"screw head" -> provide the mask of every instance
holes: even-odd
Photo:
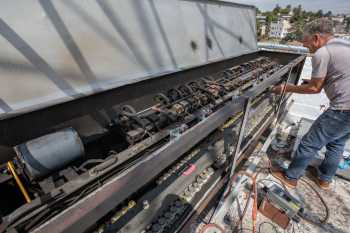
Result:
[[[150,205],[148,201],[146,200],[145,199],[142,203],[143,205],[143,209],[149,209]]]

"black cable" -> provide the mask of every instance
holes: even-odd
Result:
[[[250,193],[249,192],[248,198],[243,211],[242,216],[241,215],[239,221],[233,229],[236,229],[238,225],[243,219],[246,213],[250,202],[250,198],[252,193],[252,189],[251,188]],[[212,215],[211,213],[211,217],[210,217],[208,222],[202,221],[203,222],[207,224],[210,224],[212,219],[213,218],[215,213],[216,213],[217,207],[218,209],[220,202],[220,198],[214,209]],[[247,179],[243,181],[242,185],[248,182],[248,179]],[[225,188],[219,196],[221,197],[225,192]],[[229,181],[228,184],[229,185],[230,185]],[[237,200],[238,202],[238,199]]]
[[[243,233],[243,231],[248,231],[253,232],[253,230],[248,228],[241,228],[237,230],[237,233]]]
[[[273,227],[271,228],[273,228],[275,232],[279,233],[279,232],[276,226],[274,225],[270,222],[265,221],[261,223],[260,222],[258,229],[258,233],[263,233],[265,232],[261,231],[261,227],[265,224],[267,224],[271,226]]]
[[[301,217],[305,220],[317,226],[321,225],[319,224],[324,224],[328,221],[329,217],[329,208],[327,204],[320,193],[314,188],[312,184],[311,184],[306,180],[303,178],[299,179],[303,182],[310,188],[314,191],[321,201],[325,208],[326,212],[326,217],[325,215],[324,219],[319,220],[319,222],[312,220],[314,219],[308,218],[307,217],[307,216],[303,214],[299,216]]]
[[[349,177],[338,174],[335,175],[341,179],[348,181],[350,181],[350,178]]]
[[[250,205],[250,199],[253,191],[252,187],[249,192],[247,200],[241,216],[240,215],[239,220],[236,224],[233,229],[234,232],[235,230],[236,229],[237,229],[240,223],[242,223],[244,217],[248,209],[249,203]],[[238,199],[237,197],[237,201],[238,203]]]
[[[210,224],[212,219],[213,218],[216,211],[219,206],[220,202],[221,199],[219,198],[218,202],[215,207],[211,216],[209,219],[208,223],[206,224]],[[220,197],[224,194],[225,190],[225,188],[219,196]]]
[[[320,193],[305,179],[303,178],[299,179],[299,180],[307,185],[318,197],[321,201],[321,202],[324,206],[326,211],[326,215],[324,219],[323,219],[318,222],[314,221],[313,219],[307,218],[307,216],[303,214],[299,214],[300,217],[312,224],[319,226],[319,224],[324,224],[328,221],[329,217],[329,208],[327,204]],[[280,183],[269,179],[262,179],[260,180],[265,180],[273,182],[282,186],[288,195],[290,195],[289,191],[288,190],[285,185],[281,181]],[[270,169],[272,166],[270,160],[269,163]],[[258,180],[257,183],[259,182]]]
[[[312,190],[318,197],[325,208],[326,214],[325,218],[318,221],[314,221],[313,219],[309,218],[305,215],[303,214],[299,214],[299,216],[310,223],[315,225],[318,226],[321,224],[325,224],[328,221],[329,217],[329,208],[327,204],[320,193],[313,187],[313,185],[303,178],[301,178],[300,181],[302,182]],[[284,182],[278,182],[274,180],[268,179],[261,179],[257,181],[257,184],[263,181],[267,181],[272,182],[278,185],[283,188],[288,195],[291,195],[287,188],[286,187],[283,183]]]
[[[302,231],[301,232],[299,224],[297,224],[298,232],[301,233]]]

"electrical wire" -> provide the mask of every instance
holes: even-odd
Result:
[[[240,216],[238,221],[235,225],[233,229],[233,232],[237,229],[240,223],[242,223],[243,219],[247,212],[249,204],[250,204],[250,198],[253,192],[253,189],[251,188],[249,193],[248,196],[246,203],[241,216]],[[238,203],[238,198],[237,201]]]
[[[213,213],[212,213],[210,218],[209,219],[208,223],[206,224],[210,224],[212,219],[213,218],[215,213],[216,213],[217,208],[219,207],[219,203],[217,203],[213,211]],[[220,203],[220,200],[219,201]]]
[[[218,225],[213,223],[208,223],[210,224],[207,224],[201,229],[199,233],[205,233],[207,229],[208,230],[210,228],[215,228],[220,231],[217,233],[226,233],[226,232],[223,228]],[[217,232],[216,230],[215,232]]]
[[[241,228],[237,230],[237,232],[242,233],[244,232],[242,231],[248,231],[253,232],[253,230],[248,228]]]
[[[303,183],[316,194],[325,208],[326,213],[324,218],[317,221],[307,217],[306,215],[300,214],[298,215],[301,217],[306,221],[319,227],[320,224],[324,224],[328,221],[329,217],[329,208],[327,204],[320,193],[319,192],[310,182],[303,178],[299,179]],[[274,183],[281,187],[287,194],[291,195],[287,188],[283,183],[284,182],[280,182],[270,179],[268,179],[264,178],[266,179],[255,180],[255,185],[257,185],[266,181]],[[261,224],[260,222],[258,229],[258,233],[262,233],[261,229],[263,224],[268,224],[272,226],[275,232],[279,232],[277,228],[272,223],[268,222],[262,222]],[[251,195],[252,195],[252,192],[250,192],[248,199],[241,217],[240,218],[238,223],[241,222],[246,212],[246,209],[249,204],[249,200]],[[256,228],[255,230],[253,225],[253,230],[245,228],[241,228],[236,231],[237,232],[242,232],[242,230],[248,230],[252,232],[256,232]],[[243,172],[235,174],[236,175],[232,177],[230,184],[231,184],[234,179],[236,179],[237,175],[243,173],[244,175],[244,172]],[[295,233],[295,228],[294,224],[293,224],[291,229],[293,233]],[[299,225],[297,223],[298,231],[299,232],[301,232],[300,229]],[[257,220],[254,220],[253,214],[252,216],[253,224]],[[248,177],[253,177],[250,173]],[[255,195],[256,196],[257,195],[257,191],[256,190]],[[230,193],[231,189],[227,192]],[[224,197],[227,198],[228,194]],[[257,175],[253,176],[257,178]],[[237,224],[234,230],[236,230]],[[264,186],[266,186],[265,183]],[[271,168],[271,163],[270,166]]]
[[[275,232],[279,233],[279,232],[276,226],[274,225],[270,222],[265,221],[263,222],[262,222],[259,224],[258,233],[263,233],[265,232],[261,231],[261,229],[264,224],[268,224],[268,225],[272,226],[272,228]]]
[[[300,180],[306,184],[318,197],[323,205],[324,205],[326,214],[324,218],[319,220],[319,222],[315,221],[312,219],[306,217],[306,215],[301,215],[299,216],[310,223],[315,225],[318,226],[321,224],[325,224],[328,221],[329,217],[329,208],[327,204],[320,193],[319,193],[317,189],[313,187],[313,185],[309,183],[306,179],[302,178]]]
[[[341,179],[348,181],[350,181],[350,178],[346,176],[344,176],[340,174],[337,174],[335,175]]]
[[[319,193],[317,189],[304,178],[300,178],[299,180],[308,186],[318,197],[325,208],[325,218],[321,220],[318,222],[306,217],[306,215],[300,215],[303,219],[314,225],[319,226],[319,224],[324,224],[328,221],[329,217],[329,208],[327,204],[320,193]],[[273,180],[268,179],[264,179],[266,180],[280,185],[285,191],[288,195],[291,195],[287,188],[286,187],[283,183],[284,182],[277,182]],[[270,160],[269,163],[270,171],[272,166],[272,165]]]
[[[32,200],[31,199],[26,189],[18,175],[16,171],[16,169],[13,162],[11,161],[10,160],[7,164],[8,166],[8,170],[11,172],[12,176],[14,179],[22,194],[27,203],[31,203]]]
[[[292,233],[295,233],[295,226],[293,222],[292,225]]]
[[[299,224],[296,224],[298,229],[298,231],[299,233],[303,231],[300,230],[300,228]]]
[[[241,224],[245,215],[246,215],[248,208],[248,207],[250,203],[250,198],[253,192],[253,191],[252,187],[249,191],[248,197],[243,209],[242,215],[239,217],[238,221],[234,224],[233,231],[233,232],[237,231],[239,224]]]
[[[305,215],[298,215],[301,217],[305,220],[315,225],[319,226],[319,224],[324,224],[328,221],[329,217],[329,208],[327,204],[320,193],[319,193],[317,189],[313,187],[313,185],[303,178],[301,178],[300,181],[302,182],[312,190],[318,197],[325,208],[325,218],[320,220],[319,221],[319,222],[312,220],[314,219],[309,218]],[[261,179],[257,181],[257,184],[261,182],[266,181],[272,182],[278,185],[283,188],[285,192],[289,195],[291,195],[290,193],[284,184],[281,181],[280,183],[274,180],[268,179]]]
[[[240,171],[233,176],[229,183],[229,194],[231,191],[232,183],[235,178],[240,174],[241,175],[245,175],[251,179],[253,183],[252,186],[252,192],[254,195],[254,200],[253,204],[252,217],[253,229],[253,233],[254,233],[258,232],[256,230],[257,210],[257,192],[256,179],[259,173],[257,173],[254,175],[244,171]],[[227,195],[223,198],[227,198],[228,194]]]
[[[278,124],[279,112],[281,108],[282,104],[283,103],[286,92],[286,88],[289,82],[291,75],[293,67],[291,67],[289,72],[288,77],[286,81],[283,85],[282,91],[279,102],[276,109],[276,117],[275,124],[272,124],[276,127]]]

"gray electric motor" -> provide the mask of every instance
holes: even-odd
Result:
[[[46,177],[54,172],[58,171],[77,159],[82,158],[84,154],[84,146],[77,132],[72,128],[68,128],[63,130],[37,138],[19,145],[14,148],[20,161],[24,168],[25,172],[31,180],[35,180]]]

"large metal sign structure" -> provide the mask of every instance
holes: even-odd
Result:
[[[0,9],[0,74],[1,78],[0,93],[0,118],[7,118],[13,115],[56,104],[161,75],[252,52],[257,49],[255,33],[255,7],[235,4],[222,1],[166,0],[91,0],[85,1],[71,0],[55,1],[39,0],[4,0]]]

